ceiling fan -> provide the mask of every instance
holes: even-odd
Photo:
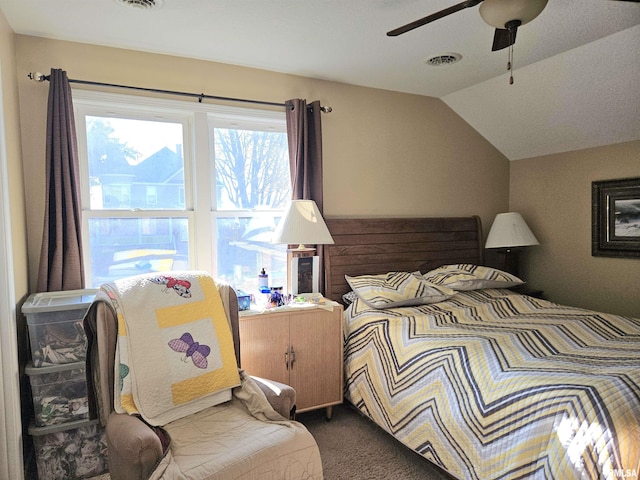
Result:
[[[387,32],[387,36],[397,36],[457,12],[480,4],[479,11],[484,21],[495,29],[492,51],[500,50],[511,46],[515,43],[517,28],[535,19],[544,9],[548,0],[466,0],[462,2]],[[639,2],[640,0],[619,0],[624,1]]]

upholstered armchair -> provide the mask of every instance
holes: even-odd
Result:
[[[295,391],[289,386],[263,379],[254,378],[239,370],[242,381],[241,388],[235,389],[231,400],[161,426],[151,427],[138,416],[114,412],[114,367],[117,333],[116,314],[106,296],[100,291],[85,317],[84,324],[88,339],[87,370],[90,410],[106,429],[109,469],[112,480],[159,478],[236,479],[283,478],[322,478],[322,468],[318,449],[314,439],[302,425],[290,419],[295,407]],[[238,322],[238,305],[236,293],[229,285],[216,282],[232,333],[237,365],[240,369],[240,345]],[[265,396],[271,407],[264,409]]]

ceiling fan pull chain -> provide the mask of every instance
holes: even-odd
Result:
[[[514,82],[513,75],[513,52],[514,48],[513,43],[509,46],[508,51],[508,63],[507,68],[510,73],[509,83],[511,86]]]

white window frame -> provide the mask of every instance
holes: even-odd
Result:
[[[138,218],[164,216],[188,217],[189,227],[189,268],[201,269],[217,273],[217,252],[216,219],[222,217],[243,217],[264,215],[264,212],[252,210],[218,210],[216,204],[213,134],[215,128],[253,129],[264,129],[286,133],[286,119],[284,110],[261,109],[200,103],[171,99],[146,97],[73,89],[73,96],[80,161],[83,249],[87,257],[89,250],[89,218],[111,217]],[[185,210],[180,210],[89,210],[89,192],[87,156],[85,115],[169,121],[183,124],[183,151],[185,186]],[[90,261],[85,261],[86,278],[91,278]]]
[[[252,130],[263,130],[286,133],[286,118],[284,112],[275,112],[271,111],[267,114],[264,110],[239,109],[235,111],[225,111],[221,110],[209,112],[207,116],[208,124],[209,153],[210,160],[215,158],[214,131],[217,128]],[[247,218],[252,217],[256,218],[268,216],[272,216],[277,210],[264,211],[253,209],[224,210],[218,209],[215,186],[216,179],[215,165],[213,161],[210,161],[211,169],[210,183],[215,187],[210,189],[211,193],[210,202],[211,206],[212,264],[213,271],[218,271],[217,252],[217,220],[221,218],[231,218],[238,217]]]

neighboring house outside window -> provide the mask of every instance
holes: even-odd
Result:
[[[257,291],[257,275],[263,267],[270,273],[271,286],[284,286],[286,274],[286,246],[271,244],[271,234],[291,195],[285,119],[284,112],[217,106],[171,100],[164,100],[73,90],[82,181],[83,237],[87,286],[96,287],[105,282],[139,273],[194,269],[205,270],[247,292]]]

